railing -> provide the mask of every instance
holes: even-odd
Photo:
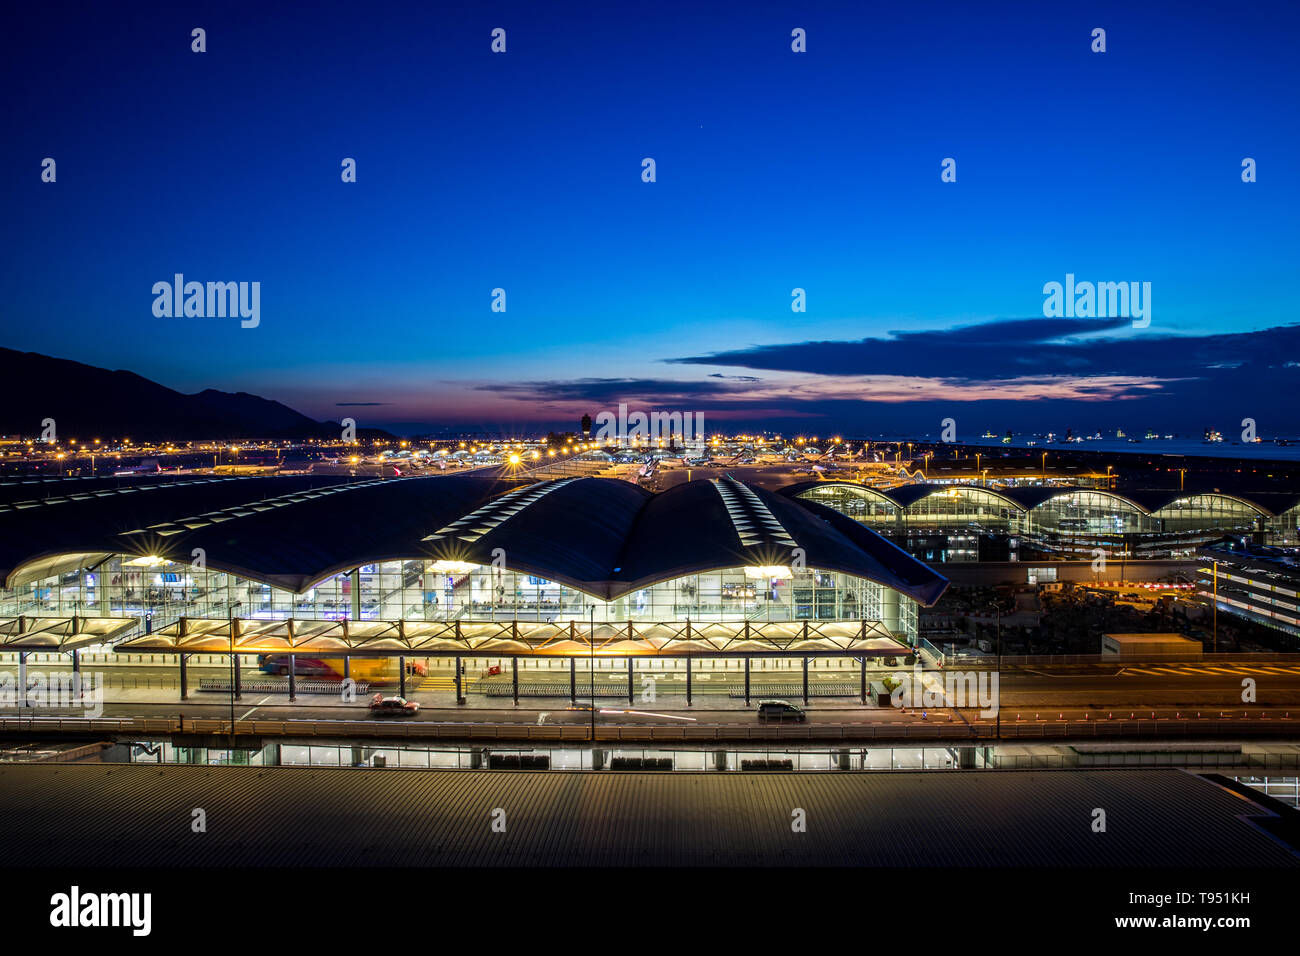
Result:
[[[1198,664],[1210,665],[1219,664],[1227,666],[1248,663],[1300,664],[1300,653],[1271,652],[1231,653],[1193,652],[1193,655],[1161,654],[1138,654],[1112,655],[1091,654],[1071,655],[1002,655],[1001,660],[1004,666],[1011,665],[1061,666],[1095,664],[1102,665],[1161,664]],[[985,655],[977,660],[994,660],[993,655]],[[972,658],[962,658],[964,663]]]
[[[337,681],[326,681],[306,679],[296,679],[294,687],[296,694],[322,694],[339,695],[342,691],[342,684]],[[287,682],[281,682],[261,680],[242,680],[240,686],[241,692],[264,694],[287,693],[289,688]],[[228,693],[232,690],[232,682],[227,678],[200,678],[198,691]],[[363,681],[356,681],[350,689],[355,696],[362,696],[369,692],[370,683]]]
[[[1049,740],[1058,742],[1158,738],[1228,739],[1300,737],[1300,720],[1298,719],[1063,721],[1031,723],[1003,723],[999,739],[993,725],[959,723],[783,726],[776,725],[596,726],[595,741],[865,741],[874,740],[926,742],[941,741],[989,744],[998,741]],[[253,720],[235,722],[235,736],[277,736],[337,738],[432,738],[456,740],[539,740],[590,741],[592,729],[586,725],[513,725],[455,722],[352,720]],[[231,721],[216,719],[126,718],[0,717],[0,733],[137,734],[169,734],[230,735]]]
[[[935,664],[940,667],[944,666],[946,659],[945,654],[923,637],[918,639],[918,650],[920,650],[924,658],[928,657],[930,663]]]

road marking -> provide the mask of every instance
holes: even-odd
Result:
[[[237,718],[237,720],[243,720],[256,711],[260,707],[268,701],[271,700],[273,695],[269,695],[261,700],[244,714]]]

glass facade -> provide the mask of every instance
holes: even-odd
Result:
[[[853,518],[872,528],[883,530],[896,527],[901,519],[902,509],[883,494],[868,487],[827,482],[816,486],[802,493],[799,497],[825,505]]]
[[[1005,498],[985,489],[950,487],[925,496],[903,509],[903,523],[907,529],[962,529],[1006,532],[1010,530],[1018,509],[1016,505]]]
[[[606,603],[568,585],[523,573],[485,566],[421,560],[381,562],[334,576],[300,595],[226,573],[158,559],[114,556],[93,567],[56,575],[0,592],[0,615],[91,616],[140,616],[150,632],[181,618],[280,620],[288,619],[381,621],[560,622],[589,620],[593,604],[597,623],[865,621],[880,622],[893,633],[916,638],[916,602],[886,586],[839,572],[740,567],[685,576],[657,583]]]
[[[905,506],[896,505],[882,492],[868,488],[829,482],[801,492],[800,497],[822,503],[875,529],[923,560],[1003,560],[991,546],[1007,539],[1023,541],[1025,549],[1065,559],[1091,559],[1096,548],[1113,557],[1142,558],[1180,558],[1193,556],[1198,547],[1225,534],[1258,533],[1265,544],[1295,544],[1300,520],[1300,506],[1271,519],[1250,503],[1229,495],[1214,493],[1187,495],[1149,513],[1120,495],[1096,490],[1067,490],[1027,509],[991,490],[968,487],[941,487]]]
[[[1300,545],[1300,506],[1296,506],[1283,512],[1277,516],[1267,519],[1268,534],[1266,543],[1277,546],[1295,546]]]

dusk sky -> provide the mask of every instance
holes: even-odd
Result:
[[[553,426],[617,406],[703,412],[710,424],[869,433],[933,432],[950,416],[964,437],[986,430],[1231,427],[1251,415],[1264,435],[1300,433],[1299,178],[1297,3],[1213,3],[941,3],[313,4],[294,17],[264,14],[257,4],[39,4],[4,14],[2,345],[138,373],[180,391],[245,389],[319,417],[396,428]],[[188,280],[261,282],[261,324],[245,330],[235,318],[154,317],[152,286],[179,273]],[[1088,281],[1151,283],[1150,327],[1119,319],[1043,317],[1043,285],[1071,274]],[[192,28],[206,29],[207,53],[191,53]],[[356,158],[357,182],[341,182],[342,158]],[[807,30],[807,53],[791,51],[793,28]],[[43,158],[57,160],[57,182],[41,182]],[[957,182],[940,182],[944,158],[956,159]],[[791,312],[793,288],[806,289],[807,312]],[[1256,160],[1258,182],[1242,183],[1243,158]],[[1093,28],[1106,29],[1106,53],[1091,52]],[[506,53],[489,49],[495,27],[507,32]],[[655,159],[657,182],[641,181],[644,157]],[[506,289],[507,312],[490,310],[496,287]]]

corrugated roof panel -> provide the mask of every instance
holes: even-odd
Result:
[[[1251,823],[1270,812],[1200,776],[1175,770],[828,773],[678,773],[450,771],[48,764],[0,766],[0,813],[23,822],[7,836],[10,860],[56,867],[242,865],[327,866],[726,866],[831,865],[1164,867],[1299,866],[1300,856]],[[195,840],[175,833],[176,808],[197,806],[222,823]],[[1140,820],[1142,826],[1112,826],[1102,839],[1091,829],[1091,809],[1104,806],[1112,820]],[[789,824],[795,807],[807,812],[807,832],[794,833]],[[493,832],[491,810],[506,810],[507,833]],[[266,820],[293,820],[294,826],[267,827]]]

